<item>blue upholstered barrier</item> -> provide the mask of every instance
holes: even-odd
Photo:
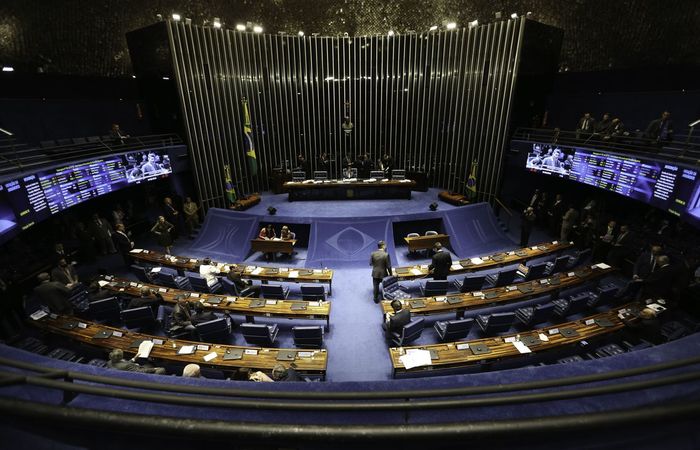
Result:
[[[234,262],[244,260],[250,249],[250,240],[257,235],[258,216],[244,214],[212,207],[207,214],[197,239],[190,247],[191,253],[203,256],[209,255],[221,259]]]
[[[345,265],[369,265],[370,254],[377,249],[377,242],[383,240],[387,242],[387,249],[392,257],[394,252],[391,222],[384,218],[368,218],[352,220],[344,219],[317,219],[312,226],[309,252],[307,258],[307,267],[314,267],[326,266],[339,267]]]
[[[479,203],[449,210],[443,212],[445,229],[450,238],[454,252],[461,257],[467,257],[499,250],[515,244],[510,240],[500,227],[490,205],[486,203]]]

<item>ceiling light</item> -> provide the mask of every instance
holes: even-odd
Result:
[[[304,35],[304,31],[300,30],[299,32],[298,30],[298,36],[303,37]]]
[[[256,24],[253,28],[253,31],[256,33],[262,33],[263,29],[261,26],[257,25]]]
[[[468,23],[469,28],[473,28],[478,26],[479,24],[477,19],[474,20]]]
[[[165,80],[169,80],[169,77],[165,76],[163,76],[162,79]]]
[[[176,21],[180,21],[181,20],[181,16],[179,14],[175,13],[173,14],[172,15],[172,20]]]
[[[512,19],[516,19],[518,18],[518,14],[516,13],[512,13],[510,17]]]
[[[456,28],[457,24],[454,22],[448,22],[446,25],[446,29],[451,30]]]
[[[236,24],[235,28],[239,31],[244,31],[246,30],[246,26],[243,24]]]
[[[3,66],[2,68],[2,72],[13,72],[14,70],[14,68],[10,66]]]
[[[434,31],[438,29],[438,26],[436,25],[434,25],[429,28],[430,31]]]
[[[393,30],[389,30],[388,32],[388,36],[394,36],[394,34],[395,34]]]
[[[219,18],[214,18],[213,23],[213,27],[218,29],[222,27],[222,24]]]

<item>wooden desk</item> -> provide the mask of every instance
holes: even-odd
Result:
[[[489,255],[464,259],[453,262],[449,275],[454,275],[472,272],[525,262],[531,259],[540,257],[556,253],[572,247],[574,243],[568,242],[564,243],[556,241],[549,243],[544,243],[507,252],[501,252]],[[393,268],[391,273],[401,280],[409,280],[429,277],[428,264],[423,265]]]
[[[291,254],[293,253],[296,240],[267,239],[257,238],[252,240],[251,241],[251,250],[265,253],[282,253]]]
[[[232,270],[244,270],[242,277],[246,279],[260,280],[264,283],[271,281],[302,283],[326,283],[330,286],[328,295],[332,295],[332,287],[333,269],[313,269],[255,266],[254,265],[221,263],[213,261],[212,264],[219,266],[221,276]],[[130,256],[136,261],[145,262],[151,264],[171,267],[183,271],[191,271],[198,272],[201,263],[201,259],[169,255],[158,252],[140,249],[135,249],[130,252]]]
[[[456,206],[461,206],[466,205],[470,203],[469,199],[464,195],[455,192],[447,191],[443,191],[438,194],[438,198],[441,200]]]
[[[156,362],[161,361],[185,365],[191,363],[228,372],[244,367],[269,373],[276,364],[282,364],[287,368],[291,361],[277,361],[276,356],[283,351],[296,351],[297,355],[294,361],[297,371],[304,374],[325,376],[327,365],[327,351],[324,349],[305,352],[297,349],[285,349],[235,346],[220,344],[210,344],[176,339],[133,332],[126,329],[116,328],[68,316],[49,315],[39,320],[28,320],[35,326],[51,333],[65,336],[79,342],[109,350],[119,348],[123,350],[127,358],[133,356],[138,349],[130,346],[137,340],[152,340],[155,344],[149,357]],[[223,355],[227,349],[240,349],[253,351],[257,354],[244,354],[241,360],[224,360]],[[200,346],[195,353],[190,355],[178,355],[177,350],[184,345]],[[113,333],[110,337],[103,339],[93,338],[97,333],[104,330]],[[217,357],[207,363],[202,357],[213,352],[217,353]],[[62,328],[67,323],[81,323],[73,329]]]
[[[103,280],[109,282],[103,288],[117,294],[124,294],[140,298],[141,287],[147,287],[160,294],[165,302],[173,304],[177,303],[178,298],[184,298],[192,303],[200,303],[206,309],[224,313],[246,316],[247,322],[254,322],[253,317],[277,317],[293,319],[324,320],[329,330],[330,302],[311,302],[300,300],[267,300],[265,305],[258,307],[251,307],[251,301],[260,299],[252,297],[240,297],[201,293],[164,287],[152,284],[137,282],[125,279],[107,277]],[[210,298],[216,303],[207,303]],[[155,294],[150,297],[155,299]],[[301,307],[305,309],[296,309]]]
[[[441,234],[433,235],[413,237],[404,237],[404,240],[408,246],[409,251],[413,252],[418,250],[431,249],[435,246],[436,243],[441,243],[443,247],[449,246],[449,235]]]
[[[631,306],[627,305],[602,313],[592,315],[582,319],[540,329],[520,332],[519,335],[522,342],[530,336],[539,337],[540,333],[546,336],[549,340],[530,346],[532,353],[521,354],[513,343],[505,341],[516,337],[516,334],[461,342],[435,344],[422,346],[395,348],[390,348],[389,352],[392,363],[394,376],[398,374],[417,373],[424,372],[428,374],[435,371],[473,366],[479,364],[517,358],[526,358],[534,353],[538,354],[572,345],[584,340],[589,340],[614,333],[624,328],[624,324],[617,314],[619,310]],[[399,357],[410,349],[421,349],[433,351],[439,359],[432,359],[431,365],[406,369]],[[476,355],[468,348],[477,344],[484,344],[489,348],[490,353]],[[574,329],[577,335],[569,337],[563,336],[558,330]],[[595,322],[596,319],[609,321],[610,326],[602,326]]]
[[[292,181],[284,183],[284,188],[289,194],[288,201],[303,200],[336,199],[362,199],[385,198],[401,198],[410,199],[412,190],[417,184],[411,180],[378,180],[371,182],[359,180],[350,181],[346,180],[329,180],[316,182],[308,180],[304,182],[296,182]]]
[[[452,294],[444,296],[410,299],[402,300],[404,307],[410,310],[412,315],[423,315],[442,314],[456,311],[458,317],[462,316],[465,311],[483,308],[489,306],[505,304],[523,300],[527,298],[552,293],[597,279],[613,272],[614,268],[601,269],[590,266],[582,266],[574,270],[557,275],[527,282],[511,284],[510,286],[479,290],[482,295],[474,295],[475,293],[468,293]],[[390,301],[384,300],[382,304],[382,314],[393,313]],[[410,302],[421,301],[425,306],[416,308],[412,307]],[[449,303],[448,299],[459,300],[455,303]]]

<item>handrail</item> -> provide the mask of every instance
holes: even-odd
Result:
[[[485,386],[395,391],[397,390],[386,391],[322,392],[314,391],[304,392],[237,389],[232,387],[220,388],[175,385],[144,381],[127,380],[119,378],[94,375],[73,371],[65,371],[66,377],[74,380],[141,389],[152,389],[181,394],[197,394],[230,397],[333,400],[361,400],[381,398],[392,399],[399,399],[477,395],[511,392],[525,390],[542,389],[603,381],[648,374],[692,365],[700,364],[700,356],[629,369],[571,377],[537,381]],[[0,365],[44,373],[54,372],[56,369],[0,357]]]
[[[505,206],[498,197],[494,197],[495,202],[503,209],[508,213],[508,215],[512,217],[513,215],[513,214],[508,207]]]

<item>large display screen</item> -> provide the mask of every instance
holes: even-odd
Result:
[[[698,176],[698,168],[634,156],[623,155],[589,149],[564,147],[555,145],[534,143],[528,155],[526,166],[531,171],[557,176],[613,192],[642,201],[700,225],[700,180]]]
[[[164,151],[151,150],[104,157],[97,159],[44,170],[0,183],[0,243],[4,242],[21,231],[65,209],[88,200],[132,185],[166,176],[172,173],[169,157]]]

